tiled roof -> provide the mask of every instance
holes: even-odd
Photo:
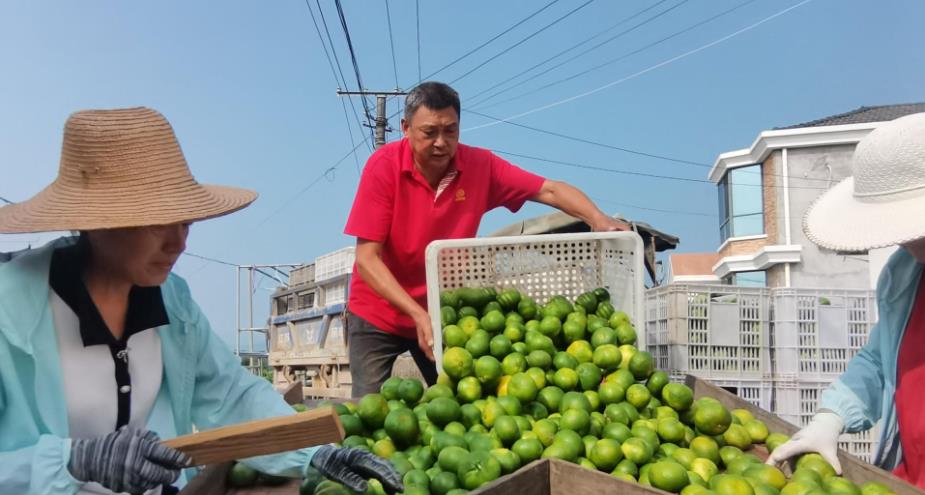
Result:
[[[904,104],[873,106],[863,106],[857,109],[844,113],[830,116],[803,123],[777,128],[780,129],[793,129],[800,128],[878,122],[890,121],[900,117],[916,113],[925,112],[925,103],[911,103]]]

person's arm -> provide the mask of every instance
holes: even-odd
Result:
[[[579,218],[589,225],[593,231],[601,232],[612,231],[626,231],[631,230],[630,224],[609,216],[600,210],[582,191],[567,183],[546,179],[539,192],[531,200],[556,208],[572,216]]]
[[[415,323],[419,346],[429,359],[434,360],[433,351],[433,332],[430,318],[426,310],[417,303],[404,289],[381,259],[382,243],[374,241],[358,238],[355,257],[357,269],[364,282],[378,294],[400,310],[412,318]]]
[[[70,456],[71,443],[69,439],[62,438],[51,435],[41,435],[36,444],[15,450],[0,452],[0,486],[4,487],[4,492],[36,495],[49,493],[76,494],[84,484],[69,474],[67,467]]]

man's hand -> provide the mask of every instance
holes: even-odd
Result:
[[[433,352],[433,335],[432,326],[429,314],[425,311],[417,312],[413,317],[415,324],[418,343],[420,348],[431,361],[436,361]]]
[[[832,412],[818,412],[808,425],[794,434],[792,438],[775,449],[765,463],[771,465],[777,465],[794,456],[809,452],[818,452],[835,470],[840,475],[842,471],[837,455],[837,444],[844,425],[843,421],[840,416]]]
[[[598,232],[625,231],[631,231],[632,227],[627,223],[621,220],[607,216],[604,216],[595,221],[590,225],[593,231]]]

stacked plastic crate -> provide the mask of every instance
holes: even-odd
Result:
[[[769,313],[769,293],[767,289],[714,285],[675,284],[652,289],[647,292],[645,340],[646,349],[654,356],[658,368],[666,370],[673,376],[678,377],[688,374],[709,380],[761,408],[771,409],[772,385],[769,379]]]
[[[349,288],[348,276],[352,271],[355,260],[355,247],[351,246],[317,257],[314,264],[314,279],[321,291],[320,306],[329,306],[346,302]]]
[[[822,289],[772,289],[772,316],[771,365],[776,384],[772,411],[784,419],[799,426],[806,426],[816,411],[823,391],[847,369],[848,363],[868,341],[870,332],[877,319],[875,293],[868,290]],[[843,435],[840,447],[868,462],[872,460],[879,436],[879,424],[869,431]]]
[[[799,426],[804,426],[816,411],[822,391],[846,369],[848,363],[866,343],[876,317],[874,293],[866,290],[782,289],[753,288],[719,285],[672,284],[647,291],[645,343],[660,369],[668,370],[675,379],[687,374],[709,380],[757,406],[770,411]],[[869,463],[875,450],[879,427],[871,431],[843,436],[841,447]]]

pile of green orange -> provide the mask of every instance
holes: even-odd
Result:
[[[604,288],[581,294],[572,302],[558,295],[541,305],[514,289],[464,288],[441,293],[443,350],[442,369],[437,384],[425,390],[417,380],[390,378],[377,394],[366,395],[356,402],[336,405],[347,435],[342,445],[367,449],[389,460],[402,475],[407,494],[457,495],[473,490],[538,458],[558,458],[629,481],[684,495],[882,495],[890,490],[873,482],[860,488],[836,475],[832,467],[817,454],[802,456],[789,480],[778,468],[766,465],[749,449],[762,443],[771,451],[788,438],[772,432],[743,408],[731,411],[713,398],[694,399],[692,390],[684,384],[671,382],[666,372],[656,370],[651,354],[635,348],[636,332],[626,313],[615,310]],[[303,493],[311,493],[316,485],[331,493],[331,485],[320,485],[317,477],[303,486]],[[368,493],[381,493],[381,485],[373,483]]]

